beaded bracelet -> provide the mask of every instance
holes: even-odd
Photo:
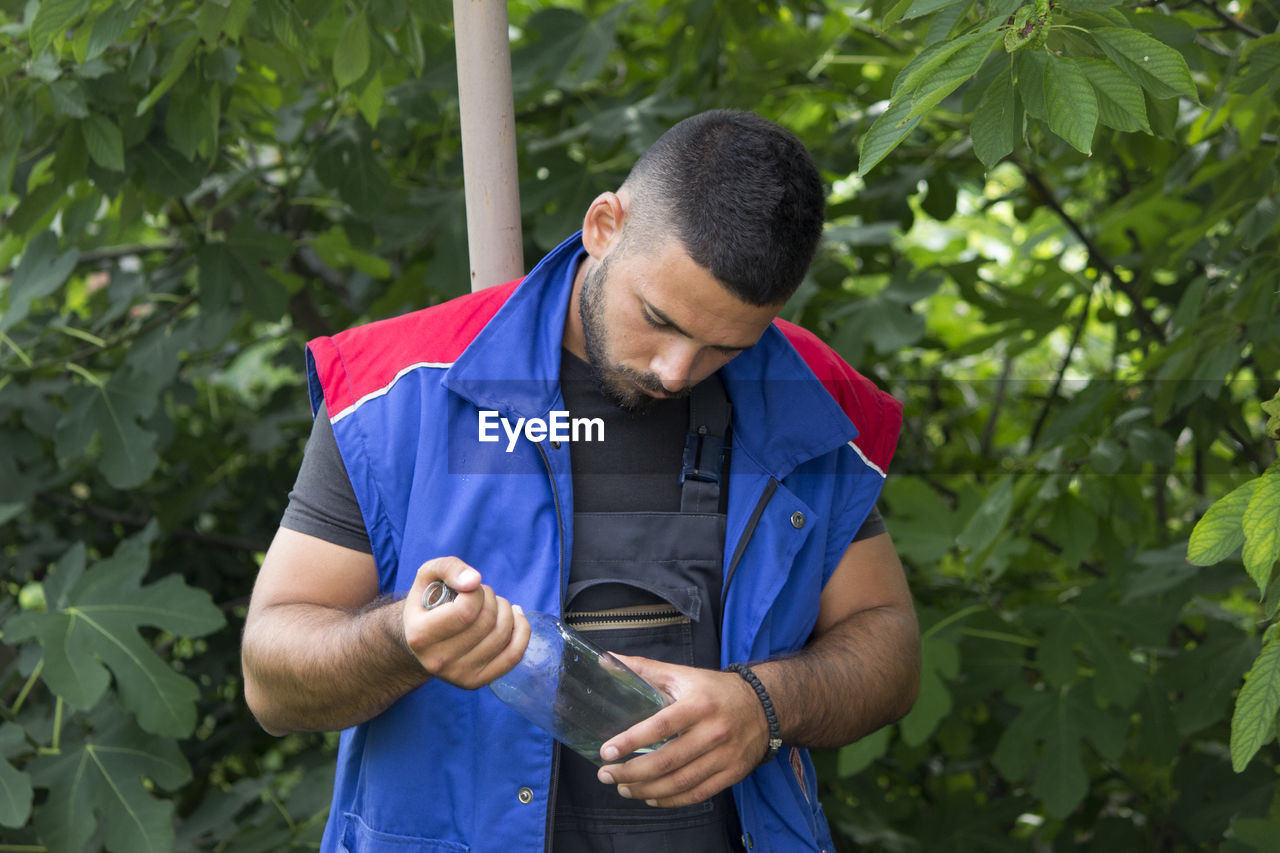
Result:
[[[761,763],[767,763],[775,758],[783,744],[780,733],[780,728],[774,707],[766,689],[758,677],[746,664],[738,663],[732,663],[725,668],[725,672],[732,671],[738,673],[754,690],[763,708],[766,718],[769,732],[768,749],[764,758]]]

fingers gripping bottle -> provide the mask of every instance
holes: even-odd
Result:
[[[488,685],[494,694],[509,707],[596,765],[603,766],[599,751],[606,741],[667,706],[669,699],[610,653],[601,649],[556,617],[542,612],[525,612],[532,631],[522,660],[511,670]],[[425,588],[421,604],[427,611],[452,601],[458,594],[442,581],[434,581]],[[653,751],[660,743],[638,750],[636,754]]]

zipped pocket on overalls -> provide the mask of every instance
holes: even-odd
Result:
[[[571,612],[565,615],[564,621],[571,627],[583,633],[602,631],[643,628],[654,628],[691,623],[690,618],[679,611],[673,604],[647,604],[592,611]]]

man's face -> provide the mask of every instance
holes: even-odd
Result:
[[[667,238],[651,250],[638,246],[623,247],[610,253],[584,277],[578,304],[586,353],[607,398],[630,411],[645,411],[656,399],[685,396],[697,384],[758,340],[782,305],[759,307],[740,301],[703,268],[695,263],[675,238]]]

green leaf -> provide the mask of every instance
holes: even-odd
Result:
[[[223,25],[229,13],[229,4],[214,2],[206,2],[201,5],[198,17],[198,29],[202,41],[210,48],[216,45],[221,34]]]
[[[1098,102],[1092,86],[1083,72],[1071,61],[1049,55],[1044,79],[1047,120],[1050,130],[1086,155],[1091,154],[1091,146],[1098,119]]]
[[[33,798],[33,791],[30,778],[26,773],[17,769],[5,759],[0,757],[0,825],[11,827],[20,827],[26,824],[30,815]],[[0,728],[0,746],[10,744],[21,744],[25,738],[21,727],[13,723],[5,723]],[[0,749],[0,755],[4,753],[5,749]]]
[[[918,78],[914,87],[910,87],[913,103],[907,119],[921,115],[931,109],[977,72],[999,40],[998,34],[992,33],[985,34],[987,39],[977,38],[933,69],[928,75]]]
[[[79,123],[86,147],[92,160],[103,168],[119,172],[124,171],[123,137],[119,126],[102,114],[95,112]]]
[[[962,0],[914,0],[902,15],[901,20],[909,20],[927,15],[960,2]]]
[[[1054,709],[1031,790],[1044,803],[1046,810],[1053,818],[1064,819],[1071,813],[1088,792],[1089,784],[1082,760],[1082,732],[1079,726],[1079,721],[1069,701],[1059,701]]]
[[[143,853],[163,853],[174,849],[174,800],[158,798],[148,791],[144,779],[165,790],[175,790],[191,779],[191,768],[173,741],[149,736],[135,728],[128,716],[107,705],[107,713],[95,715],[99,724],[78,742],[65,743],[57,754],[39,756],[29,765],[36,786],[49,789],[48,801],[37,811],[34,822],[41,841],[52,851],[81,851],[101,825],[107,850]]]
[[[1115,64],[1156,98],[1169,98],[1181,95],[1199,103],[1196,88],[1182,53],[1137,30],[1118,27],[1104,27],[1091,30],[1090,34],[1100,47]]]
[[[1112,63],[1105,60],[1092,58],[1075,58],[1075,63],[1085,74],[1094,88],[1097,97],[1100,123],[1124,132],[1142,131],[1151,133],[1146,110],[1146,104],[1142,89],[1133,79]]]
[[[187,159],[161,140],[151,138],[142,142],[135,150],[137,162],[142,173],[143,182],[147,189],[164,196],[177,198],[191,192],[199,186],[207,167],[206,163]]]
[[[144,587],[140,584],[150,562],[146,539],[154,534],[153,529],[123,541],[111,557],[93,564],[76,582],[61,607],[47,595],[49,613],[24,612],[10,619],[6,627],[6,641],[37,637],[43,649],[45,664],[42,677],[49,688],[75,707],[86,711],[97,704],[113,675],[122,704],[135,715],[143,729],[155,734],[179,737],[190,734],[195,725],[195,704],[200,692],[194,683],[177,673],[157,655],[138,633],[139,627],[154,627],[181,636],[201,636],[223,627],[224,619],[205,591],[188,587],[176,573]]]
[[[913,102],[907,97],[891,103],[887,109],[878,117],[860,141],[858,174],[863,177],[910,134],[920,122],[920,117],[907,118]]]
[[[136,105],[135,116],[142,116],[176,84],[186,70],[200,44],[200,33],[192,32],[176,48],[162,77],[152,90]]]
[[[1022,114],[1018,107],[1013,77],[1010,73],[1003,73],[992,82],[975,111],[971,129],[974,151],[979,160],[989,170],[999,161],[1012,152],[1021,133]]]
[[[1273,633],[1270,641],[1266,642],[1248,674],[1237,699],[1231,723],[1230,750],[1233,768],[1237,773],[1242,772],[1260,748],[1275,732],[1277,715],[1280,711],[1280,634]]]
[[[1261,592],[1265,592],[1270,580],[1272,568],[1280,554],[1280,464],[1273,464],[1259,479],[1242,517],[1242,527],[1245,538],[1242,556],[1246,570],[1258,585]]]
[[[49,86],[50,99],[55,111],[70,118],[81,119],[88,117],[89,111],[84,90],[82,86],[78,81],[70,79],[64,79],[55,82]]]
[[[372,75],[368,83],[357,99],[357,105],[362,115],[371,128],[376,129],[381,111],[385,101],[382,75],[380,72]]]
[[[1077,664],[1073,644],[1075,638],[1073,622],[1069,614],[1063,614],[1056,624],[1048,630],[1036,650],[1036,661],[1041,673],[1049,685],[1053,687],[1069,686],[1075,679]]]
[[[1280,440],[1280,391],[1271,400],[1261,404],[1262,411],[1269,416],[1264,429],[1267,436],[1275,440]]]
[[[837,760],[837,775],[842,778],[852,777],[863,771],[888,751],[891,727],[886,726],[839,750]]]
[[[348,87],[364,75],[369,66],[371,51],[371,40],[369,26],[365,14],[361,11],[348,20],[343,29],[333,55],[333,71],[335,80],[340,89]]]
[[[1188,561],[1199,566],[1210,566],[1224,560],[1244,544],[1245,534],[1242,525],[1245,510],[1259,483],[1256,479],[1245,483],[1214,503],[1197,523],[1190,536],[1187,557]]]
[[[40,55],[55,39],[60,39],[90,7],[90,0],[44,0],[38,4],[28,35],[32,56]]]
[[[927,635],[922,642],[922,662],[920,692],[917,700],[911,711],[898,724],[903,741],[910,746],[919,746],[929,738],[952,709],[952,698],[945,681],[958,677],[960,669],[960,658],[958,650],[953,641],[934,635]]]
[[[74,269],[79,258],[79,252],[73,248],[62,254],[57,255],[58,237],[51,231],[43,231],[34,238],[28,244],[14,273],[8,288],[8,305],[0,317],[0,333],[7,331],[27,317],[32,302],[50,295],[59,289],[66,281]]]
[[[102,473],[114,487],[129,489],[141,484],[156,470],[159,460],[155,450],[157,435],[139,424],[155,408],[156,400],[139,388],[133,371],[118,371],[105,382],[99,379],[71,390],[66,396],[68,408],[58,422],[54,438],[58,455],[64,461],[79,458],[87,452],[94,434],[101,435],[101,455],[98,465]]]
[[[968,551],[979,553],[986,549],[1005,528],[1012,510],[1013,500],[1013,477],[1005,476],[1000,478],[995,487],[991,489],[986,499],[970,519],[957,538],[957,544]]]
[[[973,49],[975,45],[988,41],[987,49],[983,55],[989,52],[994,43],[992,39],[993,34],[978,31],[926,48],[897,75],[891,90],[891,100],[897,100],[900,95],[922,88],[922,84],[935,77],[936,73],[953,57],[962,52]]]
[[[1045,91],[1045,77],[1049,56],[1044,50],[1023,50],[1013,55],[1017,80],[1018,93],[1028,115],[1037,119],[1046,120],[1047,114]]]
[[[83,62],[88,62],[99,56],[109,47],[130,27],[141,8],[140,4],[126,3],[113,3],[95,19],[92,25]]]

